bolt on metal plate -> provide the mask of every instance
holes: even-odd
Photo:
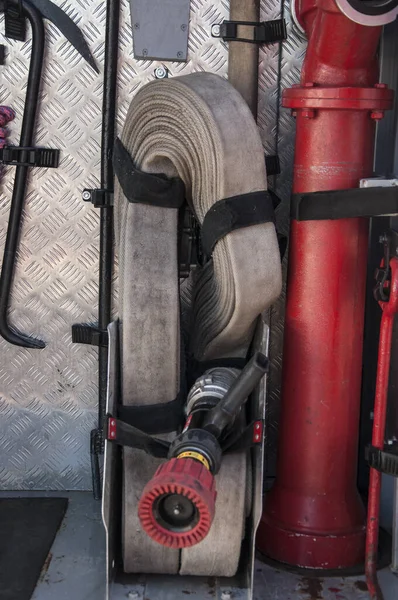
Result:
[[[152,0],[130,0],[134,53],[135,58],[175,61],[187,61],[190,4],[189,0]]]

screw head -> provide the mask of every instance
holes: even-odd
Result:
[[[177,58],[181,58],[183,57],[183,53],[184,52],[180,51],[178,52],[177,53]]]
[[[184,31],[188,30],[187,29],[187,25],[186,24],[182,24],[181,26],[181,30]]]
[[[165,67],[161,66],[159,67],[157,67],[154,72],[156,78],[159,79],[167,78],[168,76],[168,71]]]
[[[138,23],[134,23],[134,29],[138,30],[140,27],[140,23],[136,22]]]
[[[216,24],[212,26],[211,31],[213,37],[219,37],[221,32],[221,28],[219,24]]]
[[[91,199],[91,192],[88,190],[84,190],[82,194],[82,199],[85,201],[90,201]]]
[[[142,52],[142,54],[143,56],[147,56],[148,55],[148,51],[145,47]]]

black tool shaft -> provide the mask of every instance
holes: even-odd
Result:
[[[268,359],[258,351],[247,364],[226,394],[212,410],[208,412],[204,422],[204,428],[211,432],[217,437],[221,435],[225,428],[233,422],[241,408],[262,378],[268,369]]]
[[[45,344],[41,341],[22,334],[10,328],[8,320],[8,311],[12,286],[16,263],[21,223],[24,206],[25,195],[29,168],[25,166],[17,166],[16,170],[6,239],[0,281],[0,335],[10,343],[30,348],[44,348]],[[22,4],[23,11],[30,23],[32,30],[32,49],[20,142],[20,147],[33,147],[33,141],[37,108],[40,88],[45,40],[45,35],[43,21],[39,11],[28,2],[24,0]],[[4,12],[5,2],[0,0],[0,12]],[[8,0],[8,3],[18,5],[18,0]]]
[[[115,118],[117,87],[117,71],[120,7],[120,0],[108,0],[107,7],[105,45],[105,58],[103,92],[101,155],[101,188],[113,193],[114,177],[112,159],[115,136]],[[113,207],[108,206],[100,208],[100,247],[99,270],[99,305],[98,324],[100,329],[106,329],[111,319],[111,305],[113,258]],[[100,436],[104,426],[106,411],[107,385],[108,351],[106,347],[99,347],[98,412],[98,431]],[[99,499],[101,494],[99,471],[97,467],[98,455],[91,455],[94,498]]]

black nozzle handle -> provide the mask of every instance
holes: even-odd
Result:
[[[220,437],[225,428],[233,422],[242,406],[268,370],[269,362],[267,357],[258,351],[246,365],[229,390],[216,406],[211,410],[207,414],[204,421],[204,428],[213,433],[216,437]]]

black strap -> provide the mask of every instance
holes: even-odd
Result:
[[[183,423],[184,418],[183,409],[183,397],[181,393],[172,401],[167,403],[163,403],[148,405],[128,406],[122,405],[118,407],[118,415],[121,420],[148,434],[162,434],[177,431]]]
[[[206,214],[201,229],[201,236],[203,249],[206,256],[210,257],[217,242],[226,235],[235,230],[266,222],[275,222],[273,199],[272,195],[267,191],[263,190],[220,200],[213,205]]]
[[[262,438],[257,442],[254,440],[255,428],[259,421],[253,421],[242,430],[237,433],[232,432],[221,444],[223,453],[228,453],[235,452],[250,448],[254,446],[262,443]]]
[[[317,220],[332,220],[348,218],[368,217],[398,214],[398,187],[374,187],[372,188],[355,188],[351,189],[297,194],[292,195],[291,208],[291,218],[298,221]]]
[[[113,158],[114,171],[127,200],[132,203],[139,203],[154,206],[177,209],[181,207],[185,200],[185,187],[183,182],[179,177],[169,178],[162,174],[157,174],[145,173],[136,168],[130,154],[118,137],[115,142]]]
[[[108,417],[115,422],[115,436],[110,440],[120,445],[142,450],[148,454],[157,458],[167,458],[170,446],[170,442],[165,441],[151,436],[137,428],[127,423],[113,417]]]
[[[246,358],[234,357],[230,357],[205,361],[197,361],[191,355],[188,359],[188,375],[187,379],[189,389],[193,384],[194,382],[208,370],[214,368],[234,368],[242,370],[246,366],[247,360]]]
[[[398,446],[396,445],[389,448],[388,446],[382,450],[370,445],[365,449],[365,456],[368,462],[369,466],[381,472],[394,477],[398,477]]]

